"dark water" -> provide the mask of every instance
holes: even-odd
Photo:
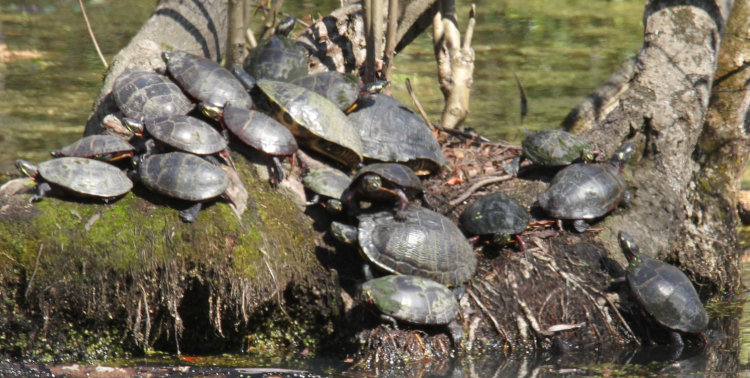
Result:
[[[477,2],[478,16],[473,45],[477,54],[470,116],[465,125],[491,138],[501,138],[516,142],[523,136],[522,128],[534,129],[555,128],[573,106],[605,80],[622,61],[636,53],[642,42],[642,1],[573,1],[512,0]],[[0,3],[0,44],[8,45],[0,53],[0,95],[0,172],[16,172],[12,162],[18,157],[36,161],[47,159],[49,151],[67,144],[80,137],[92,104],[98,93],[105,71],[90,41],[76,0],[36,1],[5,0]],[[629,352],[618,355],[603,356],[591,350],[562,360],[544,357],[508,360],[495,356],[409,365],[414,369],[377,373],[388,376],[411,375],[434,376],[535,376],[541,374],[584,375],[705,373],[708,358],[731,359],[737,351],[694,352],[689,358],[675,362],[658,362],[658,351]],[[131,0],[99,0],[86,2],[89,17],[105,56],[109,60],[127,43],[151,12],[154,2]],[[415,85],[418,96],[431,118],[438,120],[443,100],[435,78],[436,71],[429,33],[420,37],[397,57],[393,85],[396,97],[410,104],[404,83],[407,78]],[[291,361],[281,357],[268,360],[251,360],[244,356],[225,356],[194,361],[208,365],[283,365],[311,368],[331,374],[346,368],[341,361]],[[338,5],[337,1],[287,1],[286,12],[324,14]],[[727,369],[747,364],[750,353],[750,315],[741,318],[739,361],[728,364]],[[514,71],[523,84],[529,99],[529,115],[520,124],[518,91],[513,75]],[[187,362],[168,355],[160,359],[130,362],[179,364]],[[460,28],[465,28],[468,9],[463,3],[458,10]],[[744,264],[743,278],[750,281],[750,264]],[[7,51],[24,54],[23,58],[7,57]]]

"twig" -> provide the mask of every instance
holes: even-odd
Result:
[[[468,189],[461,195],[448,203],[452,206],[455,206],[459,204],[463,201],[470,197],[475,191],[484,186],[495,183],[502,182],[512,179],[515,176],[509,175],[504,175],[500,176],[496,176],[485,179],[478,182],[473,185]]]
[[[477,305],[487,317],[489,317],[495,328],[498,333],[503,336],[505,340],[510,346],[511,353],[514,348],[513,343],[509,339],[506,333],[502,327],[487,308],[486,308],[471,290],[467,290],[467,292]]]
[[[263,260],[274,282],[275,286],[275,293],[277,297],[279,307],[284,314],[289,317],[288,313],[285,311],[280,294],[279,285],[274,272],[267,260],[268,260],[268,256],[266,252],[261,247],[260,251],[264,256]]]
[[[33,270],[25,291],[24,294],[24,298],[28,298],[28,295],[30,291],[33,281],[37,272],[38,267],[41,255],[43,249],[44,243],[42,243],[39,248],[36,259],[34,268]]]
[[[79,0],[78,2],[87,27],[89,33],[98,55],[106,69],[109,68],[108,64],[101,51],[97,41],[86,13],[84,5],[83,0]]]

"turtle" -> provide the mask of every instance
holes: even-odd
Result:
[[[103,161],[110,162],[120,161],[133,156],[135,152],[135,148],[126,141],[119,137],[112,135],[89,135],[78,140],[60,149],[51,152],[52,157],[79,157],[90,158]]]
[[[364,276],[369,279],[372,275],[368,264],[372,264],[381,270],[392,274],[413,275],[429,278],[449,287],[461,286],[475,274],[477,259],[470,244],[455,224],[443,215],[428,209],[419,207],[406,209],[407,216],[404,221],[397,221],[391,212],[384,211],[360,215],[358,228],[335,221],[331,223],[331,234],[340,241],[351,245],[358,244],[360,253],[367,262],[363,267]]]
[[[146,120],[141,124],[135,124],[126,121],[125,126],[137,136],[149,135],[160,146],[166,146],[168,150],[174,150],[207,156],[222,153],[226,155],[227,147],[226,139],[213,127],[207,123],[197,118],[183,115],[174,115]],[[151,153],[153,144],[147,143],[147,153]]]
[[[220,167],[207,161],[199,156],[183,152],[169,152],[169,153],[140,156],[136,163],[138,180],[147,188],[153,191],[170,197],[196,203],[180,212],[180,218],[187,223],[195,221],[202,206],[202,202],[222,195],[229,184],[228,176]]]
[[[519,171],[520,164],[523,159],[527,159],[538,165],[546,167],[560,167],[569,165],[575,162],[593,162],[597,157],[601,155],[600,151],[594,150],[592,146],[582,138],[574,134],[561,130],[554,129],[535,132],[530,132],[526,131],[528,135],[521,141],[522,151],[521,156],[513,160],[508,167],[511,174],[515,174]]]
[[[376,200],[397,198],[400,204],[396,219],[403,220],[403,212],[409,204],[409,198],[421,197],[423,205],[431,207],[426,196],[424,187],[418,176],[406,165],[394,163],[377,163],[367,165],[358,170],[347,189],[341,197],[353,214],[359,209],[356,203],[357,196]]]
[[[256,79],[265,79],[289,82],[298,77],[307,75],[308,67],[307,50],[288,37],[295,25],[296,18],[292,16],[284,19],[276,27],[273,35],[259,43],[250,53],[243,64],[245,70]]]
[[[207,58],[182,51],[166,52],[162,55],[166,63],[168,73],[188,94],[200,102],[199,107],[202,113],[211,118],[217,120],[221,118],[223,105],[230,100],[233,105],[247,108],[251,108],[253,104],[250,96],[244,87],[233,74],[216,62]]]
[[[480,197],[464,209],[460,217],[460,223],[463,229],[470,234],[479,236],[491,236],[493,242],[500,246],[508,244],[511,240],[511,236],[515,236],[520,250],[523,251],[525,245],[519,234],[525,230],[531,218],[529,211],[517,200],[501,192],[495,192]]]
[[[557,219],[560,227],[562,220],[573,220],[573,226],[576,231],[581,232],[585,231],[590,225],[585,221],[602,217],[619,205],[628,205],[631,196],[621,173],[624,164],[634,152],[634,144],[630,142],[620,147],[608,162],[597,164],[588,164],[578,163],[570,165],[557,173],[546,190],[538,196],[537,201],[538,206],[551,216]]]
[[[320,203],[330,212],[337,213],[343,211],[343,205],[341,198],[344,192],[348,187],[351,182],[351,178],[343,172],[337,169],[327,166],[313,169],[312,169],[305,174],[302,179],[304,186],[314,193],[314,197],[306,203],[308,206]]]
[[[359,288],[358,299],[362,302],[376,308],[380,313],[382,318],[397,327],[397,320],[410,324],[423,325],[446,325],[451,336],[454,345],[459,345],[462,337],[462,328],[456,320],[459,310],[458,302],[453,292],[440,283],[423,277],[411,275],[388,275],[364,282]]]
[[[252,91],[255,100],[260,108],[270,113],[290,130],[299,144],[339,162],[348,167],[354,167],[362,162],[362,142],[355,129],[341,110],[327,99],[314,92],[290,83],[259,79]]]
[[[273,171],[269,174],[272,184],[276,184],[282,181],[285,176],[284,170],[279,157],[292,156],[298,150],[298,145],[292,133],[283,125],[274,119],[261,112],[227,104],[224,108],[224,124],[229,131],[245,144],[270,157],[273,164]]]
[[[335,71],[325,71],[309,75],[299,77],[291,81],[291,83],[311,90],[327,98],[347,114],[353,111],[358,105],[358,101],[363,101],[370,98],[370,95],[378,93],[389,83],[386,81],[380,80],[367,84],[361,84],[359,78],[351,74],[345,74]]]
[[[352,124],[356,127],[363,144],[362,154],[368,162],[391,162],[402,163],[411,167],[418,176],[430,175],[437,172],[447,163],[441,147],[428,125],[405,105],[393,97],[383,94],[373,94],[369,99],[358,102],[358,108],[347,116]]]
[[[100,198],[106,201],[122,196],[132,189],[133,183],[120,169],[110,164],[97,160],[80,157],[62,157],[42,162],[36,165],[21,159],[16,160],[16,165],[21,172],[37,182],[37,193],[31,197],[30,202],[41,200],[49,192],[56,189],[82,197]]]
[[[182,91],[178,86],[167,77],[154,72],[141,69],[127,69],[115,79],[112,90],[112,94],[116,104],[125,117],[133,122],[142,122],[144,119],[172,115],[185,115],[192,111],[195,105]]]
[[[673,343],[681,350],[683,345],[681,334],[702,334],[706,330],[709,319],[704,307],[694,287],[688,277],[677,267],[641,254],[638,246],[626,231],[618,231],[618,239],[621,247],[629,263],[625,277],[621,279],[626,281],[638,303],[650,314],[657,323],[671,331],[670,335]]]

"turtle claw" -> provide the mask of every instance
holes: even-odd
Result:
[[[404,210],[397,210],[394,216],[394,218],[396,221],[403,222],[407,220],[408,216],[406,211]]]

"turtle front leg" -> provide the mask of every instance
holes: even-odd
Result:
[[[585,230],[589,228],[589,224],[583,220],[582,219],[578,219],[573,222],[573,226],[574,230],[580,233],[584,232]]]
[[[268,175],[272,177],[271,180],[272,185],[277,185],[284,180],[285,176],[285,172],[282,164],[280,160],[276,155],[271,157],[273,169]]]
[[[35,202],[40,200],[45,197],[47,193],[49,193],[52,189],[49,183],[45,182],[44,182],[37,184],[37,193],[30,198],[29,202]]]
[[[676,331],[671,331],[670,336],[672,352],[672,359],[677,360],[681,355],[684,348],[684,342],[680,333]]]
[[[196,202],[195,204],[184,210],[180,211],[180,217],[184,222],[191,223],[195,221],[202,207],[202,202]]]
[[[454,348],[458,348],[461,344],[463,336],[463,330],[460,324],[454,319],[446,325]]]
[[[405,221],[407,218],[405,211],[409,203],[408,197],[406,195],[403,190],[399,189],[400,188],[390,189],[381,187],[380,191],[391,194],[390,195],[398,197],[400,205],[398,210],[396,212],[394,219],[398,221]]]

